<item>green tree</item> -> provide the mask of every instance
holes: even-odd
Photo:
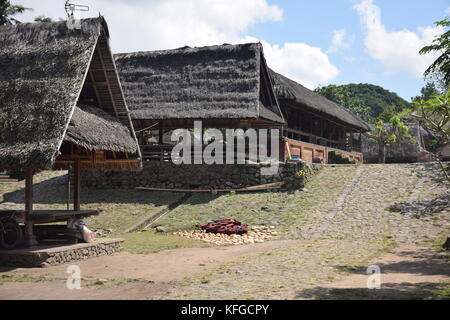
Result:
[[[315,92],[340,105],[351,111],[359,116],[364,120],[370,123],[376,123],[379,116],[390,106],[397,106],[399,110],[402,110],[410,107],[409,103],[396,94],[381,87],[369,84],[348,84],[339,86],[333,85],[317,88]]]
[[[420,96],[413,97],[411,100],[414,102],[422,100],[428,100],[432,98],[434,96],[438,95],[442,93],[440,89],[437,88],[437,84],[433,81],[429,81],[421,90],[421,92]]]
[[[425,76],[429,76],[433,74],[441,74],[445,85],[450,87],[450,18],[446,17],[444,20],[436,22],[436,26],[440,26],[444,28],[444,33],[438,36],[433,40],[432,44],[421,49],[419,53],[422,54],[427,54],[437,52],[441,54],[433,63],[424,73]]]
[[[369,138],[378,145],[379,152],[378,156],[378,160],[380,164],[386,163],[386,149],[390,146],[397,142],[414,141],[414,139],[409,133],[409,129],[402,121],[399,116],[395,115],[390,119],[388,124],[386,124],[381,120],[378,121],[374,132],[366,133]]]
[[[33,9],[22,7],[24,6],[18,5],[12,5],[9,0],[0,0],[0,25],[10,25],[18,23],[20,23],[21,22],[14,18],[12,16],[23,13],[28,10],[32,10]]]
[[[53,21],[52,18],[48,17],[43,16],[45,15],[41,15],[37,17],[33,20],[36,22],[42,22],[46,23],[47,22],[51,22]]]
[[[432,98],[427,100],[421,99],[412,103],[412,107],[406,114],[416,119],[425,127],[433,133],[437,138],[440,146],[443,147],[450,143],[450,89],[445,94],[432,96]],[[450,182],[450,177],[440,161],[439,148],[434,153],[435,159],[439,162],[448,181]]]

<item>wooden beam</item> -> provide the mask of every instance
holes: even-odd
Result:
[[[102,102],[100,98],[100,96],[98,92],[95,80],[91,69],[88,70],[89,74],[95,94],[98,104],[99,107],[102,108],[103,108]]]
[[[74,171],[73,169],[74,175],[74,187],[73,194],[74,208],[75,212],[80,210],[80,194],[81,188],[80,181],[81,161],[78,159],[74,161],[74,167],[73,165]]]
[[[37,245],[36,239],[33,233],[33,222],[31,221],[31,217],[33,213],[33,168],[26,168],[25,173],[26,178],[25,179],[25,207],[27,218],[25,224],[25,245],[29,246],[29,247]]]
[[[98,55],[103,71],[106,81],[109,94],[111,99],[111,103],[115,113],[117,119],[121,120],[120,119],[117,108],[115,103],[114,96],[112,91],[111,86],[109,79],[108,74],[106,70],[107,69],[104,62],[102,53],[99,45],[98,43],[96,48]]]

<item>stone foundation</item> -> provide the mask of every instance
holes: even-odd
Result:
[[[303,187],[306,180],[316,172],[320,167],[320,165],[312,165],[302,161],[296,161],[285,163],[280,163],[278,171],[275,175],[267,176],[261,174],[261,168],[269,166],[260,164],[230,165],[185,165],[176,165],[170,162],[156,162],[145,162],[141,172],[86,171],[82,173],[81,179],[83,187],[100,189],[109,188],[124,188],[149,187],[175,189],[236,189],[265,184],[280,182],[284,181],[285,185],[284,190],[295,190]]]
[[[49,265],[53,265],[66,263],[79,260],[84,260],[93,257],[109,255],[121,250],[122,239],[97,239],[95,243],[82,243],[70,245],[63,244],[47,245],[43,245],[36,247],[11,250],[0,250],[0,266],[15,267],[41,267]]]

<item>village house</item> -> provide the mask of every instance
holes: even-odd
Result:
[[[222,131],[239,128],[249,130],[276,129],[278,146],[274,150],[268,141],[258,140],[257,145],[258,149],[264,148],[270,156],[276,155],[276,160],[283,164],[292,160],[302,159],[308,162],[329,163],[329,152],[337,152],[362,163],[363,158],[360,152],[360,141],[352,141],[353,134],[369,131],[367,124],[352,113],[305,88],[299,84],[270,70],[265,61],[262,45],[257,43],[235,45],[224,45],[195,48],[187,47],[170,50],[116,54],[115,60],[144,160],[144,171],[136,175],[100,173],[84,177],[87,184],[93,186],[111,185],[119,187],[153,186],[171,188],[207,188],[244,187],[253,184],[278,181],[283,175],[284,167],[272,178],[255,176],[253,170],[219,165],[213,166],[204,164],[176,166],[171,162],[171,152],[177,143],[171,140],[173,131],[180,128],[193,130],[195,121],[201,121],[203,130],[214,128]],[[201,144],[206,149],[208,142],[200,134]],[[249,145],[246,144],[245,154],[249,160]],[[191,150],[192,157],[196,156],[196,150]],[[248,168],[254,163],[247,162]]]
[[[97,214],[96,210],[84,211],[80,209],[80,171],[87,169],[126,170],[136,171],[141,169],[140,153],[109,45],[109,35],[106,21],[101,17],[82,20],[78,28],[70,28],[66,21],[47,23],[31,23],[0,27],[0,171],[25,171],[26,179],[25,198],[26,220],[26,239],[29,245],[36,244],[35,237],[54,232],[70,236],[71,232],[67,228],[34,226]],[[70,168],[73,176],[73,210],[53,211],[33,210],[33,174],[41,170]]]
[[[193,128],[193,120],[201,120],[205,128],[279,128],[286,144],[281,149],[280,160],[300,158],[310,162],[315,158],[320,158],[324,163],[328,163],[328,152],[336,150],[362,162],[360,140],[354,142],[354,134],[371,130],[366,123],[346,109],[307,89],[301,85],[269,69],[266,64],[261,43],[250,44],[213,46],[197,48],[186,47],[172,50],[119,54],[115,56],[124,91],[130,108],[133,122],[145,160],[157,159],[168,160],[172,146],[168,133],[177,128]]]
[[[291,158],[300,158],[309,162],[317,161],[330,164],[329,157],[330,152],[344,155],[358,162],[363,162],[363,157],[361,150],[361,134],[370,130],[370,126],[357,116],[343,107],[308,89],[296,82],[274,71],[270,70],[280,107],[287,122],[284,132],[285,142],[285,156]]]

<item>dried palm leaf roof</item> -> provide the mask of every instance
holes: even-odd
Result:
[[[136,153],[136,143],[129,133],[129,129],[115,118],[98,107],[86,106],[76,106],[64,139],[89,150],[106,150],[119,152]]]
[[[370,130],[369,125],[359,117],[343,107],[310,90],[298,83],[270,69],[270,71],[274,84],[274,88],[281,105],[286,101],[287,101],[304,108],[309,109],[313,112],[320,114],[351,127],[365,132]]]
[[[270,82],[261,44],[257,43],[249,44],[212,46],[196,48],[187,47],[171,50],[119,54],[115,55],[116,62],[127,102],[130,108],[132,119],[153,119],[157,120],[168,119],[256,119],[261,118],[279,123],[284,123],[277,101]],[[265,85],[264,80],[269,84]]]
[[[98,40],[101,34],[108,36],[107,24],[103,18],[81,20],[80,29],[69,29],[66,22],[42,23],[31,23],[0,27],[0,167],[6,169],[12,168],[19,169],[24,167],[43,168],[50,168],[57,156],[79,96]],[[129,130],[126,136],[134,135]],[[138,144],[135,142],[135,152]]]

